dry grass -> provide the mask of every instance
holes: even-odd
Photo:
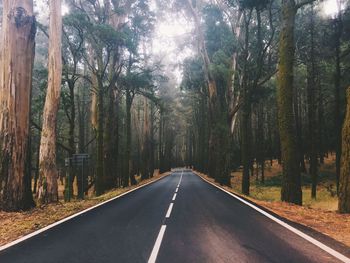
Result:
[[[49,225],[62,219],[102,202],[110,199],[128,191],[136,187],[161,178],[169,174],[170,173],[158,174],[158,173],[151,179],[145,180],[139,183],[138,185],[125,188],[118,188],[108,192],[102,196],[96,197],[91,197],[86,200],[77,200],[67,203],[60,203],[37,207],[27,212],[6,212],[0,211],[0,246],[17,239],[34,231]],[[139,182],[141,178],[137,178]]]
[[[335,193],[336,184],[334,179],[335,175],[335,166],[334,164],[335,160],[333,155],[330,155],[328,159],[327,157],[324,164],[320,166],[320,181],[317,190],[317,199],[311,199],[311,187],[308,183],[308,175],[303,176],[305,183],[302,188],[303,194],[303,206],[316,209],[320,209],[328,211],[337,211],[338,203],[338,199]],[[282,173],[282,167],[275,160],[272,165],[271,167],[270,162],[266,162],[265,180],[265,184],[261,184],[254,176],[251,180],[250,196],[257,200],[273,202],[276,201],[280,201],[280,176]],[[233,177],[231,181],[233,190],[241,194],[242,171],[238,171],[231,174]]]
[[[281,167],[275,161],[272,166],[267,168],[265,176],[267,182],[265,186],[260,183],[256,182],[255,178],[251,178],[251,191],[250,196],[243,196],[246,198],[272,211],[280,216],[292,221],[306,226],[331,237],[336,240],[350,247],[350,215],[341,214],[337,213],[338,199],[334,194],[334,190],[330,186],[336,184],[332,178],[335,172],[334,161],[334,156],[331,156],[325,160],[325,164],[320,167],[320,172],[321,176],[319,185],[317,191],[317,200],[311,199],[311,190],[309,185],[303,185],[303,207],[286,203],[280,201],[280,188],[278,185],[278,177],[281,173]],[[242,195],[240,187],[241,187],[242,174],[239,170],[238,172],[233,173],[232,184],[232,188],[219,186],[230,192]],[[197,173],[199,175],[212,182],[215,181],[202,173]]]

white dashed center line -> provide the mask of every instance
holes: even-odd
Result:
[[[155,263],[157,258],[158,254],[163,238],[166,229],[166,225],[164,224],[163,224],[158,235],[154,246],[148,261],[148,263]],[[173,196],[172,201],[175,201],[182,179],[183,174],[183,170],[181,173],[180,179],[177,185],[175,192]],[[172,202],[171,202],[168,209],[165,217],[166,219],[170,218],[171,213],[173,208],[174,203]]]
[[[162,225],[159,233],[154,246],[151,254],[149,258],[148,263],[152,263],[156,262],[157,257],[162,241],[166,228],[166,225]]]
[[[169,218],[171,214],[173,206],[173,202],[172,204],[171,202],[167,212],[166,217],[167,218]]]

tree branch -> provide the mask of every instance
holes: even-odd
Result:
[[[305,5],[310,4],[316,1],[317,0],[304,0],[302,1],[295,5],[297,6],[295,6],[296,10],[297,10]]]
[[[56,145],[62,148],[62,149],[67,151],[68,153],[72,153],[73,151],[72,149],[66,146],[59,142],[55,142],[58,144]],[[42,128],[32,120],[30,121],[32,126],[41,132],[42,130]]]

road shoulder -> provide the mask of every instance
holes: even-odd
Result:
[[[303,207],[296,206],[281,202],[265,202],[261,201],[248,197],[236,192],[232,188],[221,185],[217,183],[211,178],[204,174],[194,171],[192,172],[203,179],[203,180],[215,185],[223,190],[233,194],[237,196],[243,200],[253,205],[291,226],[331,248],[346,256],[346,257],[350,257],[350,247],[342,242],[342,240],[338,240],[314,227],[310,226],[304,222],[300,220],[294,220],[297,213],[302,213],[301,216],[307,216],[308,213],[315,213],[315,209],[311,209]],[[346,235],[350,235],[350,233],[346,233],[340,229],[339,230],[341,233],[335,236],[339,237],[341,234]],[[281,213],[281,211],[289,210],[290,208],[290,213]],[[323,218],[319,218],[319,220],[326,220]],[[300,215],[297,217],[300,218]]]
[[[29,211],[23,212],[6,212],[0,211],[0,251],[15,243],[16,243],[42,232],[59,224],[111,201],[145,186],[160,180],[171,174],[171,172],[161,174],[157,175],[150,179],[142,181],[137,185],[124,188],[120,188],[112,190],[101,196],[91,198],[84,200],[77,200],[70,202],[53,204],[37,207]]]

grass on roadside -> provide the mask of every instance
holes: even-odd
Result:
[[[309,174],[302,174],[302,178],[303,204],[304,206],[316,209],[321,209],[329,211],[336,211],[338,206],[338,199],[336,195],[335,168],[333,155],[326,159],[325,158],[325,163],[319,167],[319,183],[317,189],[317,199],[311,199],[311,180]],[[255,176],[251,178],[250,196],[257,200],[271,202],[280,202],[282,177],[282,167],[275,160],[272,165],[272,167],[268,161],[265,173],[265,183],[260,183],[260,175],[257,181]],[[239,171],[232,173],[232,187],[234,191],[241,194],[242,171]]]

